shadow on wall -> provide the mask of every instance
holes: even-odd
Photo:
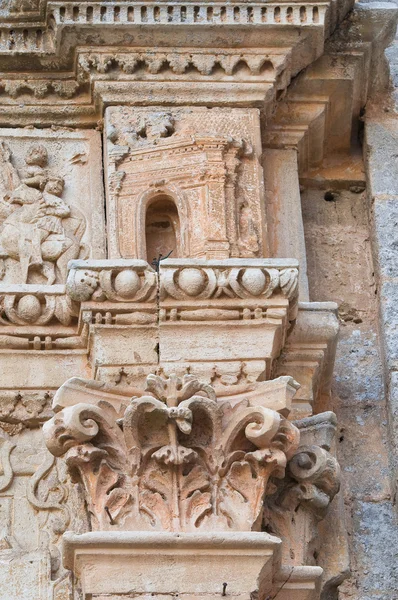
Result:
[[[161,257],[166,257],[171,251],[174,258],[180,257],[180,240],[181,236],[180,227],[180,222],[177,208],[172,198],[163,194],[154,198],[148,207],[146,212],[145,227],[146,254],[147,262],[151,263]]]

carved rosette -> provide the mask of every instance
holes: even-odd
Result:
[[[180,379],[173,374],[168,380],[152,374],[147,378],[146,395],[132,398],[127,407],[117,412],[109,402],[101,399],[100,389],[94,405],[84,402],[66,407],[43,426],[47,447],[56,456],[64,456],[74,480],[83,482],[87,504],[92,517],[92,527],[96,530],[166,530],[170,531],[227,530],[249,531],[258,528],[261,520],[264,495],[275,490],[270,478],[284,478],[287,461],[296,453],[299,442],[299,430],[277,412],[257,403],[253,407],[246,398],[233,406],[228,402],[218,402],[213,388],[190,376]],[[81,389],[90,384],[81,382]]]

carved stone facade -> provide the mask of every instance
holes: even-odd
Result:
[[[212,600],[220,596],[249,600],[387,600],[395,597],[398,583],[388,574],[378,588],[360,565],[368,541],[360,512],[390,500],[394,482],[381,436],[385,425],[381,412],[367,431],[373,450],[360,436],[364,421],[350,400],[373,387],[360,381],[372,341],[361,341],[363,316],[369,293],[364,291],[372,271],[367,217],[363,217],[366,185],[392,203],[398,191],[384,190],[373,170],[372,153],[361,157],[364,107],[377,122],[377,105],[392,115],[384,51],[395,35],[398,8],[355,5],[350,1],[298,3],[242,2],[145,2],[15,0],[0,9],[0,600],[173,600]],[[381,323],[389,388],[392,469],[395,465],[394,360],[385,320]],[[346,437],[363,464],[381,467],[365,493],[350,472],[359,467],[342,444]],[[383,271],[383,250],[378,239],[373,246],[382,284],[381,315],[388,311],[388,285],[395,283],[393,266]],[[371,145],[376,125],[366,125],[366,143]],[[373,296],[369,320],[375,329],[376,305]],[[375,232],[380,232],[380,209],[377,203]]]

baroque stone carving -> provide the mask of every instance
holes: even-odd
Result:
[[[101,259],[104,248],[103,219],[101,201],[102,189],[94,179],[100,172],[98,150],[91,144],[98,137],[92,133],[80,132],[29,130],[12,130],[0,129],[0,286],[14,284],[49,285],[66,283],[68,261],[80,257],[87,258],[91,256]],[[26,312],[21,306],[19,317],[23,319]],[[33,311],[39,318],[41,312],[37,306]],[[81,177],[87,177],[89,184],[84,186]],[[96,227],[95,240],[92,235],[92,226]],[[29,298],[21,303],[33,304]]]
[[[107,530],[117,529],[187,531],[210,530],[250,530],[259,526],[264,495],[268,490],[269,477],[284,477],[287,459],[297,450],[299,437],[297,428],[275,411],[266,407],[266,398],[257,398],[253,406],[246,399],[233,406],[228,402],[218,403],[213,388],[190,376],[181,379],[175,376],[165,379],[151,374],[147,379],[147,395],[132,399],[120,416],[109,402],[102,400],[100,390],[94,403],[81,402],[64,408],[42,428],[48,447],[55,456],[63,456],[74,478],[83,482],[94,529]],[[72,380],[59,390],[60,402],[67,386],[72,385],[75,400],[80,385],[83,399],[87,396],[78,380]]]
[[[41,532],[44,539],[48,536],[49,547],[51,562],[51,574],[54,579],[58,575],[61,568],[59,545],[60,539],[70,523],[71,519],[71,511],[67,504],[68,496],[68,487],[66,484],[65,469],[60,460],[57,465],[55,458],[51,454],[47,454],[42,463],[32,477],[27,488],[27,498],[32,507],[36,510]]]
[[[0,130],[0,141],[5,140],[0,168],[0,347],[2,379],[0,394],[0,511],[1,587],[8,596],[52,600],[163,596],[192,600],[229,595],[237,600],[317,600],[338,595],[334,587],[344,576],[343,526],[335,499],[327,536],[318,525],[339,488],[339,470],[330,442],[312,433],[322,428],[335,429],[334,417],[316,414],[328,407],[337,330],[332,307],[328,318],[303,319],[304,306],[298,306],[298,265],[293,259],[273,263],[262,256],[300,258],[300,298],[306,300],[305,240],[299,186],[332,177],[334,153],[349,153],[362,107],[367,103],[376,69],[378,85],[386,75],[375,67],[391,28],[384,17],[359,18],[360,8],[339,28],[338,24],[353,6],[352,0],[319,3],[199,2],[85,2],[49,0],[8,0],[0,8],[0,125],[16,129]],[[76,535],[90,525],[76,526],[74,493],[84,496],[94,532]],[[104,162],[109,246],[104,238],[100,131],[104,131]],[[75,533],[65,536],[65,565],[73,570],[69,578],[62,572],[58,547],[66,526]],[[51,418],[45,428],[53,455],[43,454],[40,425]],[[74,373],[97,382],[70,381],[58,391],[51,411],[52,393]],[[321,590],[322,557],[333,544]],[[322,56],[327,37],[336,29],[337,36]],[[350,167],[345,172],[364,181],[364,174]],[[287,419],[315,413],[316,417],[297,422]],[[327,174],[320,163],[324,157],[332,160]],[[345,190],[352,186],[345,179],[335,182]],[[79,484],[70,486],[65,467]],[[74,257],[66,281],[67,257]],[[151,372],[146,393],[142,383]]]
[[[37,286],[32,286],[31,293],[24,293],[9,286],[9,293],[0,294],[0,324],[5,325],[15,324],[20,326],[41,325],[45,325],[54,319],[65,325],[69,325],[73,317],[78,315],[77,309],[70,297],[64,293],[59,294],[55,293],[45,293],[46,290]]]
[[[12,164],[10,151],[3,143],[0,149],[0,157],[3,188],[1,192],[1,209],[3,220],[0,236],[3,260],[2,270],[4,276],[6,269],[4,260],[11,259],[19,263],[19,271],[12,279],[19,283],[27,283],[32,270],[40,270],[48,286],[55,282],[57,268],[60,280],[65,280],[67,264],[70,259],[77,258],[83,249],[81,242],[86,226],[84,218],[76,216],[72,217],[71,209],[62,199],[64,179],[56,174],[52,174],[47,170],[48,156],[44,146],[37,144],[31,147],[25,157],[26,167],[25,177],[20,177]],[[69,219],[68,224],[64,219]],[[10,265],[11,271],[14,265]]]
[[[23,393],[13,390],[0,390],[0,423],[3,427],[7,422],[7,424],[33,428],[38,426],[41,423],[52,417],[51,405],[52,395],[49,391],[45,392],[41,392],[33,390]]]
[[[257,110],[185,110],[159,111],[143,109],[133,111],[127,107],[112,107],[107,109],[106,124],[108,199],[111,233],[109,241],[111,257],[137,257],[151,262],[159,256],[152,256],[153,251],[148,234],[148,221],[150,212],[159,214],[158,221],[169,222],[170,234],[161,250],[163,257],[171,252],[173,257],[220,259],[239,256],[254,257],[265,252],[267,243],[263,204],[262,172],[259,162],[261,149],[258,143],[259,117]],[[191,227],[193,216],[195,214],[195,227]]]
[[[284,481],[275,482],[275,492],[266,499],[263,520],[265,530],[279,536],[284,541],[283,548],[284,560],[286,564],[313,564],[320,548],[320,542],[318,532],[318,523],[325,517],[330,503],[340,489],[340,466],[331,452],[331,447],[335,434],[337,422],[334,413],[326,412],[294,422],[300,431],[302,443],[288,463]]]
[[[154,299],[157,291],[157,279],[156,274],[150,266],[144,261],[131,261],[115,260],[110,262],[106,261],[75,261],[71,263],[66,286],[67,294],[73,301],[84,302],[91,300],[95,302],[141,302]]]
[[[163,300],[169,296],[178,300],[186,300],[192,298],[204,299],[225,297],[246,299],[251,298],[266,299],[279,292],[288,299],[294,301],[298,296],[298,268],[268,268],[260,266],[238,266],[240,261],[236,261],[237,266],[226,263],[224,269],[221,262],[213,266],[212,261],[206,261],[206,266],[193,262],[190,267],[188,261],[184,261],[180,266],[166,263],[162,263],[162,274],[160,296]]]

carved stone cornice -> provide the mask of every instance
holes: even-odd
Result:
[[[276,27],[324,28],[326,14],[329,8],[329,2],[315,2],[287,5],[281,3],[263,4],[259,2],[247,4],[236,0],[232,3],[220,2],[209,4],[205,2],[187,2],[182,6],[176,2],[151,2],[141,3],[136,1],[132,3],[125,2],[109,3],[96,0],[92,2],[55,2],[51,0],[45,4],[46,12],[44,20],[31,23],[24,19],[23,11],[18,13],[18,21],[15,13],[8,13],[14,17],[13,24],[0,26],[1,37],[0,53],[57,54],[62,44],[63,30],[67,31],[72,26],[77,32],[81,31],[79,41],[82,46],[89,25],[90,30],[102,32],[111,29],[121,30],[128,26],[130,30],[137,26],[152,29],[155,25],[158,29],[182,27],[186,30],[197,27],[216,26],[219,30],[255,26]]]
[[[272,118],[268,120],[262,136],[264,148],[297,148],[299,171],[303,185],[310,179],[312,185],[321,184],[325,178],[332,180],[335,188],[340,187],[339,176],[333,181],[333,169],[322,171],[316,170],[329,155],[348,154],[358,134],[361,111],[373,93],[388,83],[386,75],[380,83],[380,61],[384,60],[383,56],[384,50],[394,39],[398,16],[398,9],[392,5],[388,7],[388,18],[384,8],[363,4],[356,5],[354,10],[327,42],[324,54],[307,67],[291,84],[286,93],[276,105]],[[364,173],[358,175],[350,169],[351,181],[345,170],[343,185],[364,185]]]
[[[182,6],[176,2],[147,3],[69,2],[42,2],[37,13],[22,1],[13,3],[16,10],[3,11],[0,27],[0,99],[1,107],[0,125],[53,124],[93,126],[103,115],[105,106],[117,103],[142,104],[142,98],[151,99],[151,104],[176,104],[257,106],[270,111],[278,91],[284,90],[293,76],[322,54],[325,40],[350,7],[351,3],[341,0],[339,10],[331,9],[329,2],[287,3],[187,3]],[[239,51],[230,47],[231,36],[239,40]],[[25,57],[30,56],[29,73],[25,72]],[[135,47],[130,40],[136,39],[139,31],[139,42]]]

